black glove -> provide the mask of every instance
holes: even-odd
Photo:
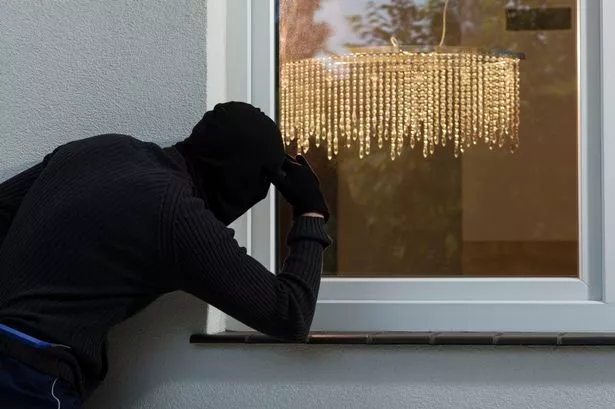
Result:
[[[317,213],[323,215],[326,223],[329,218],[329,210],[325,199],[321,191],[319,181],[317,176],[303,156],[298,155],[295,159],[288,155],[280,171],[272,178],[272,182],[287,201],[293,206],[295,219],[305,213]]]

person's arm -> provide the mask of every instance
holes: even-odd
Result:
[[[0,245],[2,244],[8,232],[10,226],[18,210],[23,199],[32,185],[46,165],[46,160],[13,177],[0,184]]]
[[[304,216],[297,219],[288,236],[290,251],[281,272],[275,275],[246,253],[233,238],[233,231],[220,223],[205,206],[202,200],[186,193],[180,196],[175,207],[175,214],[171,236],[172,264],[176,269],[180,289],[196,296],[254,329],[269,335],[290,340],[303,341],[308,334],[315,310],[323,263],[323,252],[330,240],[324,230],[324,218]]]

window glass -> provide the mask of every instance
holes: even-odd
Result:
[[[578,198],[578,97],[576,0],[449,0],[446,10],[445,45],[522,52],[525,57],[520,63],[520,104],[519,147],[512,153],[507,149],[492,149],[480,142],[456,157],[453,144],[436,148],[433,155],[424,156],[420,145],[412,149],[406,139],[398,158],[391,160],[388,148],[378,149],[377,141],[373,141],[370,154],[360,158],[357,143],[348,148],[341,144],[338,154],[329,160],[326,146],[311,145],[306,155],[318,174],[333,215],[327,227],[335,242],[326,254],[325,274],[335,276],[397,277],[402,276],[444,277],[449,276],[578,276],[579,233]],[[389,45],[393,36],[403,45],[435,45],[440,42],[443,29],[444,0],[279,0],[278,36],[279,66],[309,58],[348,54],[351,48]],[[278,202],[279,256],[281,261],[286,253],[284,238],[292,222],[292,212],[281,198]],[[287,147],[290,153],[298,152],[294,141]]]

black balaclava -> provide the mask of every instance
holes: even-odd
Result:
[[[258,109],[249,104],[237,102],[230,102],[216,105],[213,110],[206,113],[201,121],[194,127],[191,135],[185,140],[175,145],[176,149],[181,153],[186,160],[198,190],[215,216],[226,225],[230,224],[258,202],[265,198],[270,186],[270,175],[279,171],[285,159],[285,153],[280,131],[275,122]]]

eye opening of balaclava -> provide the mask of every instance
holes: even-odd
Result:
[[[249,104],[238,102],[229,102],[216,105],[212,111],[208,111],[199,123],[194,127],[191,135],[187,139],[176,146],[188,163],[198,189],[203,195],[210,209],[218,219],[227,225],[231,223],[260,201],[265,198],[270,187],[272,176],[278,172],[286,158],[281,135],[278,125],[261,111]]]

